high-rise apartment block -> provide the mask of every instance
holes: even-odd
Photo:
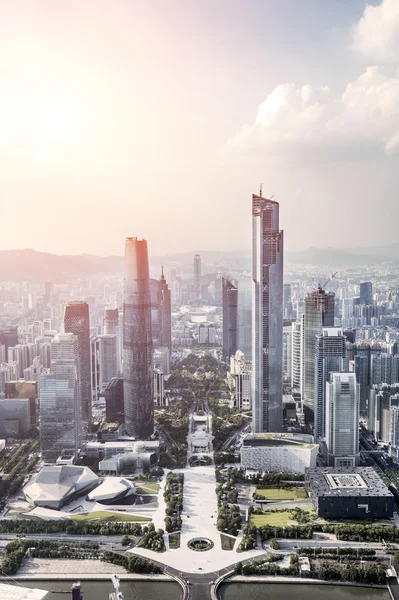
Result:
[[[122,335],[121,328],[119,322],[119,312],[118,308],[106,308],[104,312],[104,335],[116,335],[117,351],[117,368],[119,374],[122,370]]]
[[[40,437],[43,460],[55,461],[64,449],[77,452],[83,437],[82,424],[82,408],[77,384],[78,364],[79,357],[77,336],[71,333],[57,334],[51,341],[51,366],[49,372],[40,374]]]
[[[82,410],[82,420],[83,424],[86,429],[92,418],[91,388],[90,365],[90,328],[89,307],[88,303],[81,301],[70,301],[65,308],[64,319],[64,327],[65,333],[73,333],[77,338],[77,389],[78,397]]]
[[[133,237],[126,238],[125,254],[124,304],[123,309],[123,366],[125,423],[128,434],[138,439],[145,439],[151,436],[153,432],[154,413],[153,390],[153,357],[150,290],[147,242]]]
[[[356,381],[355,373],[346,373],[330,373],[330,380],[326,384],[326,444],[328,465],[338,467],[352,467],[359,463],[359,385]]]
[[[222,278],[222,305],[223,327],[223,356],[226,361],[237,352],[237,326],[238,314],[237,310],[238,292],[238,288],[234,285],[226,278]]]
[[[253,404],[253,433],[282,431],[283,410],[282,403],[282,369],[283,309],[283,232],[279,228],[279,204],[272,200],[264,198],[260,195],[252,195],[252,207],[253,305],[252,352],[253,374],[252,386],[253,390],[252,400]]]

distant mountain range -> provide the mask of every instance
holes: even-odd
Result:
[[[100,275],[116,275],[123,276],[123,256],[111,256],[103,257],[85,254],[79,255],[58,255],[36,251],[32,249],[16,250],[0,251],[0,281],[26,281],[41,282],[48,280],[55,282],[61,282],[70,278]],[[306,264],[318,266],[346,267],[389,261],[395,262],[399,260],[399,243],[385,246],[373,246],[345,249],[312,247],[300,252],[287,252],[284,258],[288,264]],[[192,269],[194,253],[198,252],[201,256],[204,272],[208,270],[216,271],[230,268],[245,269],[250,269],[251,254],[249,250],[240,251],[197,251],[150,257],[151,268],[154,276],[161,270],[162,263],[166,264],[168,268],[175,266],[180,266],[188,270]]]

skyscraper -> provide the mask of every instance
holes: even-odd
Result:
[[[70,301],[65,308],[64,321],[64,327],[65,333],[72,333],[76,335],[77,339],[77,386],[78,398],[82,408],[82,420],[85,427],[91,422],[92,416],[91,391],[90,350],[90,329],[89,306],[86,302],[80,301]]]
[[[198,296],[199,295],[201,291],[201,258],[199,254],[195,254],[194,259],[194,280],[195,292]]]
[[[359,458],[359,386],[356,381],[356,377],[354,373],[330,373],[330,380],[326,385],[326,445],[329,465],[337,467],[351,467],[357,465]]]
[[[283,231],[279,230],[279,203],[260,196],[252,195],[252,250],[253,262],[252,275],[253,279],[252,344],[253,378],[253,433],[268,431],[277,432],[282,430],[282,371],[283,305]]]
[[[237,327],[238,313],[237,309],[238,293],[238,288],[231,283],[228,279],[222,277],[222,306],[223,328],[223,356],[226,361],[237,352]]]
[[[321,335],[316,336],[316,346],[315,397],[314,430],[315,442],[320,437],[325,437],[325,418],[326,402],[325,398],[327,381],[331,372],[344,372],[348,370],[346,355],[346,340],[341,328],[326,327],[322,329]]]
[[[118,308],[106,308],[104,312],[104,335],[116,335],[117,343],[117,365],[118,373],[121,373],[122,367],[122,338],[121,329],[119,323],[119,312]]]
[[[320,287],[318,289],[306,295],[305,301],[304,320],[304,368],[303,379],[304,391],[303,403],[306,422],[310,424],[314,423],[315,397],[316,389],[315,385],[316,371],[316,336],[321,335],[323,327],[334,327],[334,310],[335,294],[331,292],[327,292]]]
[[[56,334],[51,341],[51,364],[49,372],[40,374],[40,432],[41,450],[44,460],[55,461],[64,449],[72,450],[76,453],[82,439],[82,413],[77,390],[77,377],[78,343],[77,337],[73,333]]]
[[[153,432],[154,409],[153,398],[153,360],[149,271],[147,244],[146,240],[139,240],[135,237],[126,238],[125,255],[124,304],[123,309],[123,362],[125,422],[127,433],[132,436],[139,439],[147,439]]]
[[[252,361],[252,287],[253,283],[250,277],[245,278],[240,278],[238,282],[237,313],[237,347],[244,353],[246,360]]]

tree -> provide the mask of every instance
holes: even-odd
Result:
[[[276,539],[275,538],[271,538],[273,539],[270,539],[269,544],[270,548],[274,549],[272,550],[277,550],[279,549],[279,545]]]

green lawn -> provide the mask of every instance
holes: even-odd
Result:
[[[296,500],[307,499],[308,497],[307,493],[305,489],[300,487],[294,487],[289,489],[279,488],[271,488],[257,489],[256,493],[263,496],[267,500],[279,501],[286,500]]]
[[[252,525],[253,523],[256,527],[260,527],[264,525],[279,526],[287,526],[290,520],[290,512],[270,512],[260,515],[253,514],[250,518]]]
[[[139,487],[137,487],[137,493],[140,494],[157,494],[159,490],[159,484],[157,483],[150,483],[152,482],[147,483],[141,482]]]
[[[169,534],[169,548],[172,549],[176,549],[180,548],[180,533],[175,533],[173,534]]]
[[[221,533],[220,535],[221,539],[221,544],[222,550],[226,550],[229,551],[233,550],[236,540],[236,539]]]
[[[119,522],[131,521],[134,522],[149,522],[152,520],[149,518],[140,516],[127,513],[123,513],[108,511],[92,511],[94,512],[83,513],[70,516],[72,520],[78,521],[95,520]]]

